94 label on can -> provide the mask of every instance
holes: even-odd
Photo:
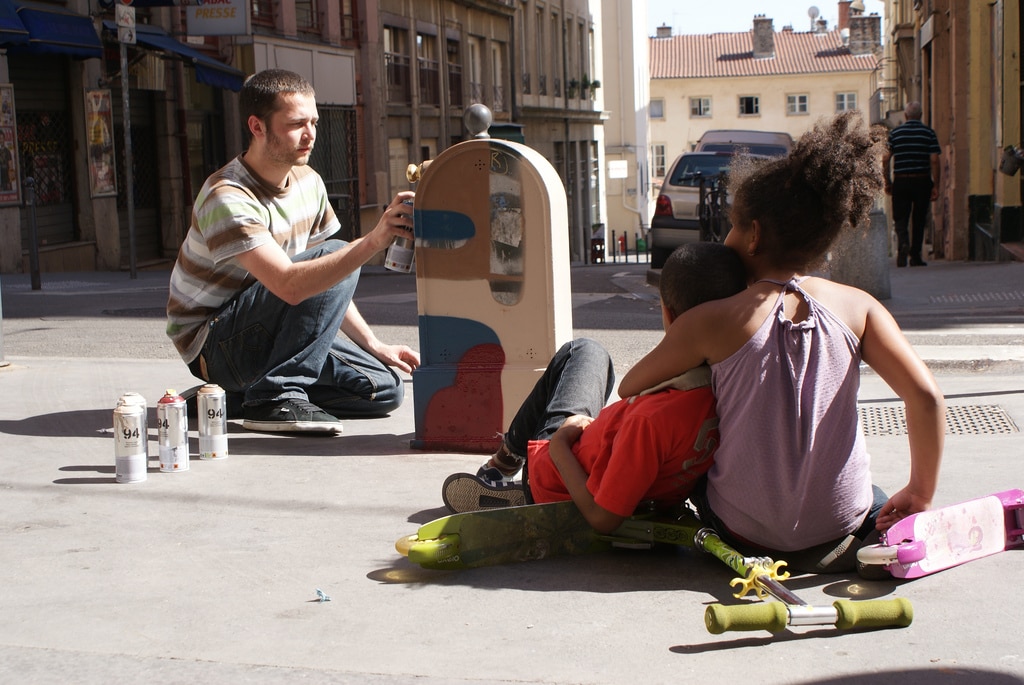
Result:
[[[113,428],[115,440],[115,481],[119,483],[135,483],[147,480],[147,466],[148,456],[146,452],[146,420],[142,408],[136,404],[119,404],[113,411]]]

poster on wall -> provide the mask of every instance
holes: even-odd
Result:
[[[85,92],[86,104],[85,110],[88,141],[88,160],[90,187],[90,193],[92,197],[114,196],[117,192],[113,138],[113,126],[111,93],[110,89],[90,89]]]
[[[18,167],[18,158],[17,135],[13,84],[0,84],[0,206],[7,205],[17,205],[21,203],[20,173]]]

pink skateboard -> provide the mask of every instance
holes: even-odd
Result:
[[[1014,547],[1024,546],[1024,490],[1014,489],[909,516],[895,524],[883,534],[881,543],[863,548],[858,553],[858,561],[871,565],[884,565],[894,577],[911,579],[937,572]]]

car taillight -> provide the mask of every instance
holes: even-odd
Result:
[[[655,216],[672,216],[672,205],[668,196],[664,195],[659,195],[656,201]]]

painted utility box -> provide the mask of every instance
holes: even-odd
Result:
[[[484,452],[497,448],[502,434],[556,350],[572,337],[572,323],[566,198],[563,184],[551,164],[538,152],[520,143],[478,137],[450,147],[425,166],[418,183],[415,204],[415,250],[421,365],[413,374],[415,425],[414,449]]]

